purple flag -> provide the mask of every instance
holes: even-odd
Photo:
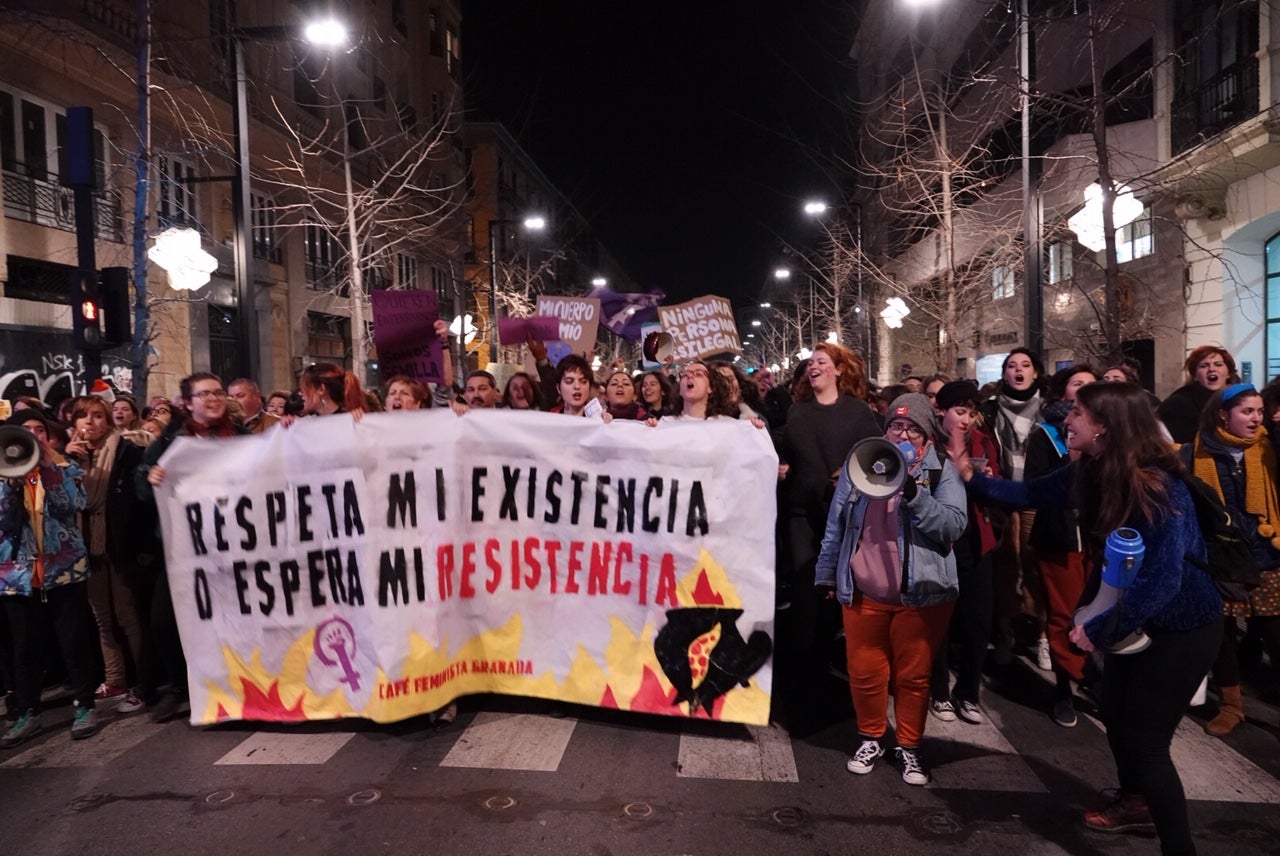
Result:
[[[599,299],[601,308],[601,323],[612,332],[627,339],[638,341],[641,337],[641,324],[651,323],[657,320],[657,308],[666,297],[662,290],[654,289],[645,293],[616,293],[605,287],[596,287],[587,296]]]

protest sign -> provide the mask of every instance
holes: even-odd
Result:
[[[600,300],[593,298],[567,297],[540,295],[537,302],[536,314],[558,318],[560,323],[559,342],[548,343],[548,355],[552,365],[557,365],[562,358],[570,353],[585,354],[589,362],[594,351],[600,316]]]
[[[550,342],[560,338],[560,327],[558,319],[550,317],[534,316],[526,318],[502,318],[498,320],[499,343],[504,345],[523,344],[530,336],[537,341]]]
[[[377,350],[380,376],[387,378],[402,374],[424,383],[442,383],[444,353],[442,343],[433,328],[438,316],[438,305],[436,292],[427,290],[375,290],[370,295],[373,313],[375,346]]]
[[[684,363],[696,358],[703,358],[724,353],[742,354],[742,350],[731,305],[726,299],[714,296],[706,296],[688,302],[671,306],[662,306],[658,308],[659,321],[664,332],[669,333],[674,339],[674,354],[676,363]]]
[[[776,456],[766,433],[735,420],[600,423],[545,413],[416,411],[409,413],[309,418],[262,435],[214,441],[179,438],[161,459],[167,478],[157,491],[171,592],[189,668],[193,724],[239,719],[281,721],[359,717],[388,722],[436,710],[463,694],[491,692],[533,696],[616,709],[759,724],[767,723],[772,671]]]

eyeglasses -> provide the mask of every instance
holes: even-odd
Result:
[[[909,438],[916,439],[923,437],[923,433],[921,429],[912,423],[894,422],[887,426],[886,433],[893,433],[899,436],[905,436]]]
[[[680,378],[693,377],[710,378],[707,370],[700,368],[689,368],[691,369],[686,369],[680,373]]]
[[[215,390],[203,390],[192,393],[192,397],[198,399],[205,400],[209,398],[224,399],[227,397],[227,391],[220,389]]]

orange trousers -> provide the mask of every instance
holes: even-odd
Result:
[[[1074,612],[1086,587],[1090,573],[1082,553],[1050,553],[1041,551],[1036,554],[1046,596],[1046,632],[1055,673],[1064,674],[1077,681],[1082,680],[1086,657],[1070,642],[1069,638]]]
[[[852,606],[843,609],[850,686],[859,734],[878,739],[886,733],[889,690],[893,687],[898,745],[909,748],[918,747],[925,728],[930,694],[929,683],[932,659],[947,629],[955,603],[926,607],[909,607],[898,604],[886,604],[856,595]]]

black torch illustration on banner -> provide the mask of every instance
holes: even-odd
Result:
[[[691,716],[700,705],[710,716],[714,701],[737,685],[748,687],[751,676],[761,668],[771,655],[772,641],[766,632],[757,629],[744,641],[735,623],[744,610],[719,607],[691,607],[667,610],[667,622],[657,634],[654,644],[655,655],[665,674],[677,691],[676,702],[688,702]]]

